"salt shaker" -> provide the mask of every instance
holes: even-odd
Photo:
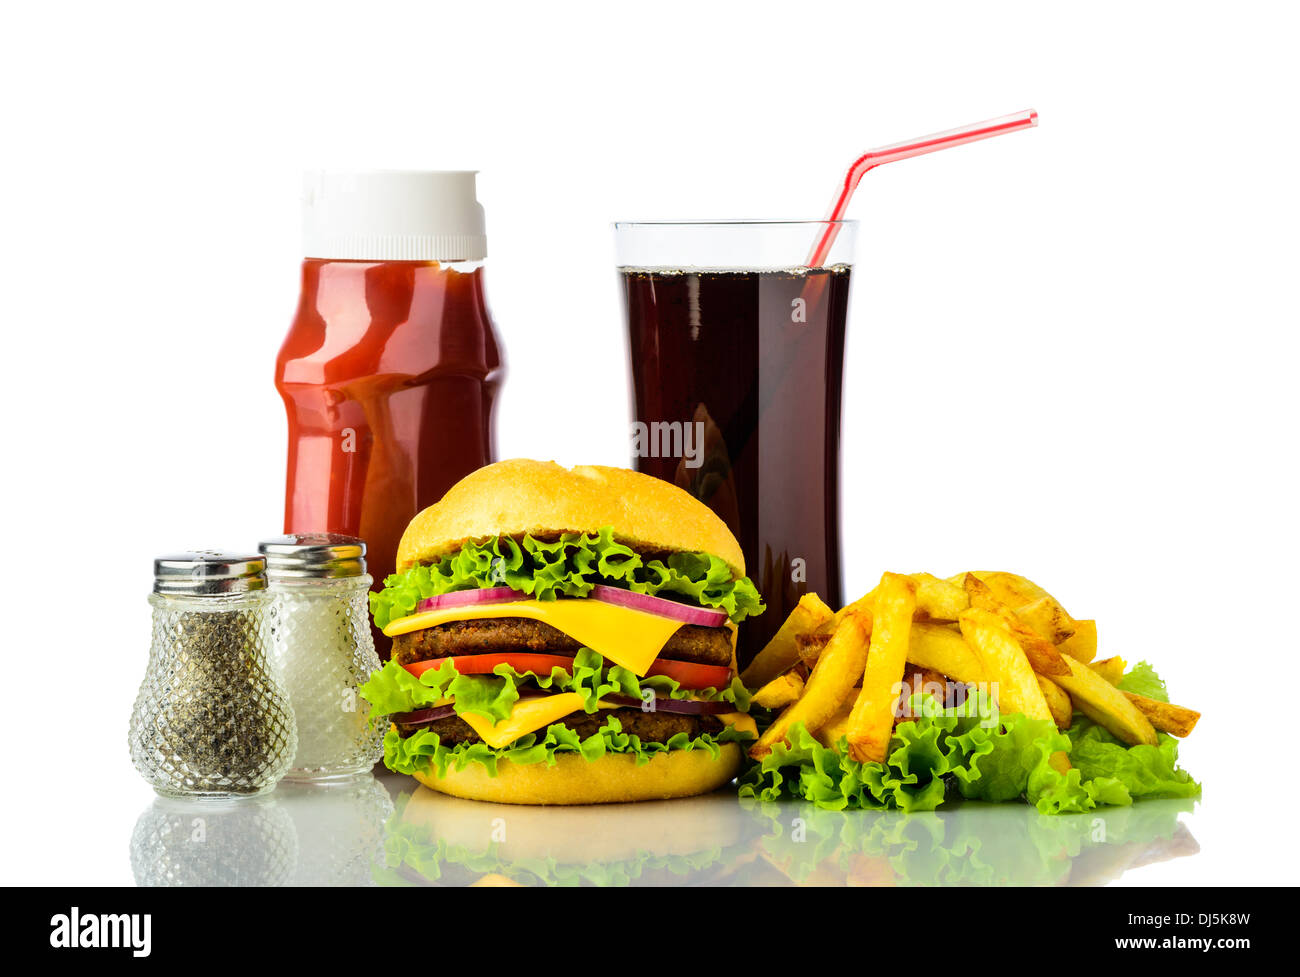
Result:
[[[267,624],[272,657],[285,683],[297,719],[298,749],[287,777],[292,780],[319,780],[349,777],[369,770],[382,757],[385,726],[370,723],[369,706],[357,690],[380,666],[369,625],[367,595],[373,579],[366,572],[365,543],[354,537],[330,533],[287,535],[262,542],[258,549],[266,558],[271,602]]]
[[[296,748],[296,732],[289,700],[278,681],[265,646],[265,616],[270,601],[263,558],[210,551],[199,551],[158,558],[154,563],[155,583],[149,602],[153,609],[153,636],[148,667],[134,706],[129,735],[132,760],[138,772],[158,793],[170,796],[209,796],[256,795],[271,789],[289,767]]]

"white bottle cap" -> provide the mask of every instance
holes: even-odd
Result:
[[[368,260],[478,261],[486,257],[485,213],[476,198],[475,171],[312,171],[305,174],[303,210],[303,250],[306,258]]]

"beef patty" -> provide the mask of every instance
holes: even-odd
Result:
[[[402,665],[452,656],[518,651],[573,655],[582,647],[580,643],[563,632],[545,623],[526,618],[503,617],[452,622],[393,637],[393,660]],[[667,642],[660,654],[661,658],[727,667],[731,661],[730,631],[726,628],[713,628],[684,624]]]
[[[692,716],[661,712],[645,712],[638,708],[601,709],[591,714],[580,711],[571,714],[558,721],[576,732],[579,737],[585,738],[597,732],[606,722],[611,715],[618,719],[625,733],[636,735],[644,743],[664,743],[677,733],[685,732],[693,738],[702,732],[717,733],[723,728],[723,723],[714,716]],[[477,743],[482,741],[475,731],[458,716],[449,717],[417,726],[397,724],[398,733],[404,737],[418,730],[429,729],[437,733],[441,744],[448,747],[464,743]]]

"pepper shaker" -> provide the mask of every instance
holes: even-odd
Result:
[[[296,732],[290,703],[275,675],[265,644],[265,620],[269,597],[263,557],[199,551],[158,558],[154,563],[155,583],[149,601],[153,609],[153,636],[148,667],[135,703],[128,737],[134,766],[158,793],[171,796],[213,796],[256,795],[271,789],[287,770],[296,749]]]
[[[268,633],[272,657],[293,705],[297,726],[297,751],[287,778],[300,781],[342,778],[368,771],[382,756],[385,725],[370,723],[370,707],[357,690],[380,666],[369,624],[368,594],[373,578],[366,572],[365,543],[354,537],[331,533],[288,535],[265,541],[258,547],[266,560],[271,602],[268,614]]]

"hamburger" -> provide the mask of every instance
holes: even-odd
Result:
[[[386,766],[441,792],[468,799],[521,804],[580,804],[674,798],[706,793],[734,779],[746,743],[756,736],[747,693],[736,675],[735,626],[764,609],[735,538],[714,512],[675,485],[627,470],[516,459],[493,464],[470,474],[412,520],[399,543],[396,571],[370,599],[374,621],[393,642],[392,659],[360,689],[375,715],[387,715],[391,725],[384,742]]]

